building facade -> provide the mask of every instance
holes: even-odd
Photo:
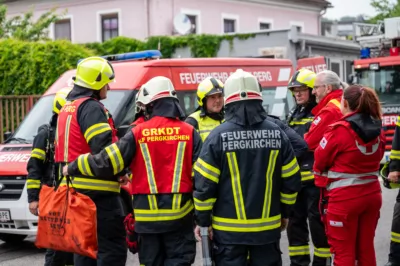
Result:
[[[64,12],[63,18],[50,27],[49,34],[52,39],[68,39],[75,43],[102,42],[117,36],[124,36],[143,40],[149,36],[160,35],[178,35],[173,22],[175,17],[181,13],[187,15],[192,25],[192,33],[199,34],[245,33],[261,30],[274,30],[285,29],[295,26],[299,32],[317,35],[321,33],[321,18],[326,8],[330,7],[329,1],[321,0],[57,0],[15,0],[7,2],[9,18],[33,9],[35,18],[55,7],[60,14]]]

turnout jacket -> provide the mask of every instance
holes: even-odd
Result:
[[[54,154],[49,151],[50,145],[49,141],[54,141],[55,133],[55,128],[50,125],[46,124],[39,127],[38,132],[33,141],[33,145],[30,158],[27,165],[27,183],[28,203],[34,202],[39,200],[39,196],[41,185],[44,184],[52,185],[53,166],[54,160],[53,158],[49,158],[50,154]]]
[[[308,132],[309,129],[314,118],[314,116],[311,111],[315,104],[310,103],[305,106],[299,105],[296,106],[289,115],[287,122],[290,128],[292,128],[300,137],[304,137],[304,134]],[[312,172],[314,160],[314,155],[312,151],[307,151],[299,156],[296,154],[298,161],[300,167],[303,185],[313,185],[314,176]]]
[[[290,208],[296,201],[297,192],[301,189],[300,173],[298,164],[292,148],[286,134],[276,125],[266,120],[251,126],[242,126],[228,121],[214,129],[206,139],[199,157],[194,167],[195,188],[194,195],[196,221],[199,226],[206,227],[212,225],[214,237],[217,242],[223,244],[252,245],[260,245],[275,242],[281,237],[281,219],[288,217]]]
[[[57,129],[55,151],[55,161],[62,166],[78,158],[79,155],[89,153],[97,154],[101,149],[109,145],[117,140],[116,131],[112,117],[102,103],[93,98],[79,95],[74,98],[73,91],[69,94],[70,100],[64,105],[59,114],[57,125]],[[93,197],[120,192],[120,185],[118,181],[118,176],[124,175],[127,171],[122,169],[120,172],[98,178],[80,161],[78,166],[85,175],[73,176],[73,185],[78,191]],[[65,185],[65,179],[61,184]]]
[[[218,126],[224,121],[223,119],[219,120],[213,118],[206,114],[202,114],[202,110],[199,110],[189,115],[189,117],[184,121],[192,125],[198,132],[203,142],[213,129]]]
[[[396,126],[394,136],[392,143],[392,148],[390,153],[390,157],[389,170],[390,172],[399,171],[400,171],[400,117],[399,115],[396,124]],[[400,185],[396,184],[394,185],[398,185],[395,187],[400,187]]]
[[[83,173],[79,167],[79,161],[83,159],[83,163],[98,178],[112,175],[125,167],[131,166],[132,174],[133,205],[135,220],[135,231],[139,233],[161,233],[178,230],[184,220],[192,220],[193,204],[192,193],[193,189],[192,174],[192,165],[197,160],[202,144],[199,134],[188,124],[177,119],[156,116],[137,125],[120,140],[106,148],[96,155],[86,154],[79,156],[77,160],[72,162],[68,166],[68,174],[73,175],[82,175]]]

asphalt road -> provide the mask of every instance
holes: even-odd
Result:
[[[35,266],[44,266],[44,251],[36,249],[34,245],[34,238],[28,238],[22,245],[14,246],[10,246],[0,241],[0,266],[20,266],[24,265]],[[383,188],[383,205],[381,211],[381,216],[376,233],[375,241],[375,245],[377,257],[377,266],[383,266],[387,261],[387,254],[389,250],[390,233],[392,214],[395,199],[398,192],[397,190],[390,190]],[[289,266],[287,247],[287,237],[285,232],[282,234],[281,247],[283,254],[283,266]],[[128,261],[126,265],[135,266],[140,266],[136,256],[129,254],[128,257]],[[194,266],[202,266],[201,255],[201,246],[198,244],[197,257]]]

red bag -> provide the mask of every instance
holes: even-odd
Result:
[[[70,186],[71,180],[67,176],[67,186],[60,186],[56,189],[46,185],[42,186],[39,197],[39,215],[38,230],[35,245],[39,248],[46,248],[78,254],[96,259],[98,250],[97,235],[97,228],[96,207],[93,201],[87,196],[77,192]]]

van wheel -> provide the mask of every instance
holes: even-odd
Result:
[[[28,235],[11,234],[4,233],[0,233],[0,240],[5,242],[9,244],[19,244],[23,241],[24,241],[27,236]]]

